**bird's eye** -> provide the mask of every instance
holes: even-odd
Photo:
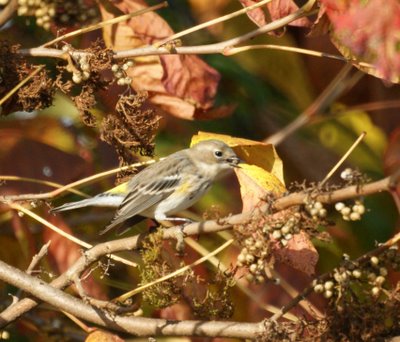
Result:
[[[223,156],[223,155],[222,151],[216,150],[214,153],[215,156],[219,158]]]

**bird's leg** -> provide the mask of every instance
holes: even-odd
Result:
[[[184,227],[188,224],[192,223],[193,221],[192,220],[187,218],[173,217],[164,217],[160,218],[159,216],[160,221],[165,221],[174,222],[176,221],[184,223],[179,226],[179,230],[176,230],[176,232],[174,236],[177,242],[175,247],[177,251],[180,255],[182,255],[184,250],[185,245],[184,238],[185,238]]]

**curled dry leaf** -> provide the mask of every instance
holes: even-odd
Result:
[[[158,57],[150,56],[135,58],[135,66],[127,70],[128,76],[132,78],[132,85],[135,90],[149,92],[149,101],[159,106],[167,112],[180,118],[191,119],[200,117],[204,111],[211,108],[215,97],[220,76],[218,72],[196,56],[169,55]],[[174,33],[167,23],[155,12],[150,12],[130,19],[127,23],[123,22],[112,26],[108,26],[103,29],[103,36],[108,47],[112,47],[115,51],[133,49],[148,44],[152,44],[173,34]],[[132,13],[148,6],[142,1],[138,0],[127,0],[113,4],[124,13]],[[114,14],[101,5],[100,7],[103,19],[113,18]]]
[[[308,235],[304,232],[300,232],[299,234],[295,234],[291,240],[290,239],[286,247],[283,247],[279,244],[275,244],[276,248],[274,251],[274,255],[277,261],[285,263],[298,270],[299,270],[308,275],[313,275],[315,272],[315,267],[318,261],[318,254],[315,248],[311,242]]]
[[[250,11],[247,14],[250,19],[259,27],[263,26],[269,22],[279,19],[288,15],[298,10],[299,8],[293,0],[272,0],[266,4],[264,8],[260,7]],[[296,20],[290,23],[291,26],[308,27],[312,24],[308,19],[304,17]],[[259,1],[249,0],[239,0],[242,5],[246,7],[256,4]],[[267,13],[264,12],[265,9]]]

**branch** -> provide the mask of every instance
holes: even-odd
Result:
[[[36,298],[46,302],[77,317],[101,326],[129,333],[138,336],[165,336],[169,335],[180,336],[195,336],[243,338],[254,338],[263,331],[263,325],[260,323],[246,323],[222,321],[175,321],[138,317],[127,317],[109,314],[107,311],[99,310],[68,294],[51,286],[38,278],[29,275],[1,261],[0,262],[0,279],[21,289],[31,294]],[[0,319],[0,325],[6,324],[6,319],[1,314]]]
[[[293,13],[258,28],[245,34],[222,42],[211,44],[195,46],[190,46],[174,47],[174,49],[170,49],[165,47],[159,47],[151,45],[139,48],[132,49],[114,52],[114,59],[122,59],[134,57],[154,55],[187,54],[211,54],[229,52],[229,49],[234,46],[240,44],[257,36],[263,34],[282,28],[291,22],[303,17],[315,13],[301,8]],[[22,55],[38,57],[64,58],[65,52],[61,50],[40,47],[36,48],[24,49],[19,50]]]

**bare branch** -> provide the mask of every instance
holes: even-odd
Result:
[[[169,335],[180,336],[195,336],[245,338],[253,338],[262,332],[262,323],[249,323],[214,321],[175,321],[138,317],[128,317],[113,315],[104,310],[97,309],[70,295],[49,285],[42,280],[31,276],[23,272],[0,261],[0,279],[21,289],[31,294],[36,298],[46,302],[61,310],[63,310],[75,316],[98,325],[139,336],[165,336]],[[4,315],[0,315],[1,325],[6,322]]]
[[[263,34],[282,28],[291,22],[303,17],[314,14],[314,11],[304,10],[305,6],[299,10],[280,19],[274,21],[258,28],[245,34],[222,42],[211,44],[195,46],[188,46],[176,47],[172,50],[165,47],[158,47],[150,45],[144,47],[120,51],[114,52],[114,59],[122,59],[134,57],[154,55],[187,54],[211,54],[228,52],[231,47],[241,44],[259,35]],[[37,48],[23,49],[19,50],[22,55],[38,57],[42,57],[65,58],[65,52],[61,50],[39,47]]]

